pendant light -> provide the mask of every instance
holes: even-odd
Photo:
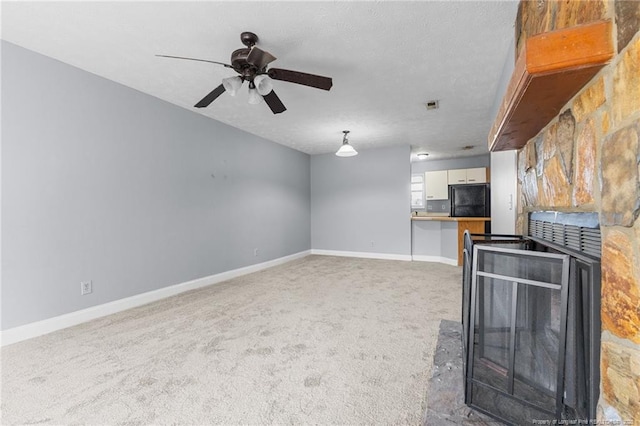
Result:
[[[335,154],[336,156],[343,157],[349,157],[354,156],[358,154],[356,150],[350,145],[348,141],[347,136],[350,131],[348,130],[344,130],[343,133],[344,133],[342,145],[339,149]]]

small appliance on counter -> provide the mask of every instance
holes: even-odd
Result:
[[[489,184],[464,184],[460,185],[449,185],[449,197],[451,204],[451,208],[450,212],[452,217],[490,217],[490,193]]]

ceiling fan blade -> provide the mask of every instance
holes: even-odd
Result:
[[[270,108],[274,114],[282,113],[287,109],[273,90],[266,95],[263,96],[265,101]]]
[[[207,95],[200,101],[194,106],[197,108],[203,108],[208,106],[218,97],[223,93],[225,92],[225,87],[221,84],[212,91]]]
[[[283,69],[272,68],[268,70],[268,74],[272,79],[290,82],[325,90],[330,90],[332,86],[332,78],[327,77]]]
[[[161,57],[188,60],[204,62],[218,64],[218,65],[222,65],[229,68],[233,68],[231,65],[219,62],[208,60],[195,58],[185,57],[176,56],[164,55],[156,55],[154,56]]]
[[[253,46],[250,51],[247,57],[246,61],[249,63],[254,65],[257,69],[261,70],[267,65],[277,59],[277,58],[272,55],[268,52],[262,50],[255,46]]]

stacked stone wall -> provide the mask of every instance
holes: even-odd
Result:
[[[583,88],[539,134],[528,142],[518,153],[518,172],[519,198],[517,227],[519,232],[525,232],[528,212],[538,210],[599,212],[602,235],[602,333],[600,399],[598,410],[599,420],[640,422],[640,219],[640,46],[640,1],[549,1],[521,1],[516,28],[517,50],[521,48],[526,37],[543,32],[602,19],[611,19],[614,23],[612,36],[617,47],[617,56]]]

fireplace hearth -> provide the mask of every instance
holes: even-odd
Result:
[[[465,381],[465,404],[509,424],[532,424],[545,420],[571,420],[588,421],[594,419],[599,389],[600,311],[600,285],[599,232],[596,216],[586,213],[535,212],[530,215],[528,236],[465,234],[463,277],[463,353]]]

